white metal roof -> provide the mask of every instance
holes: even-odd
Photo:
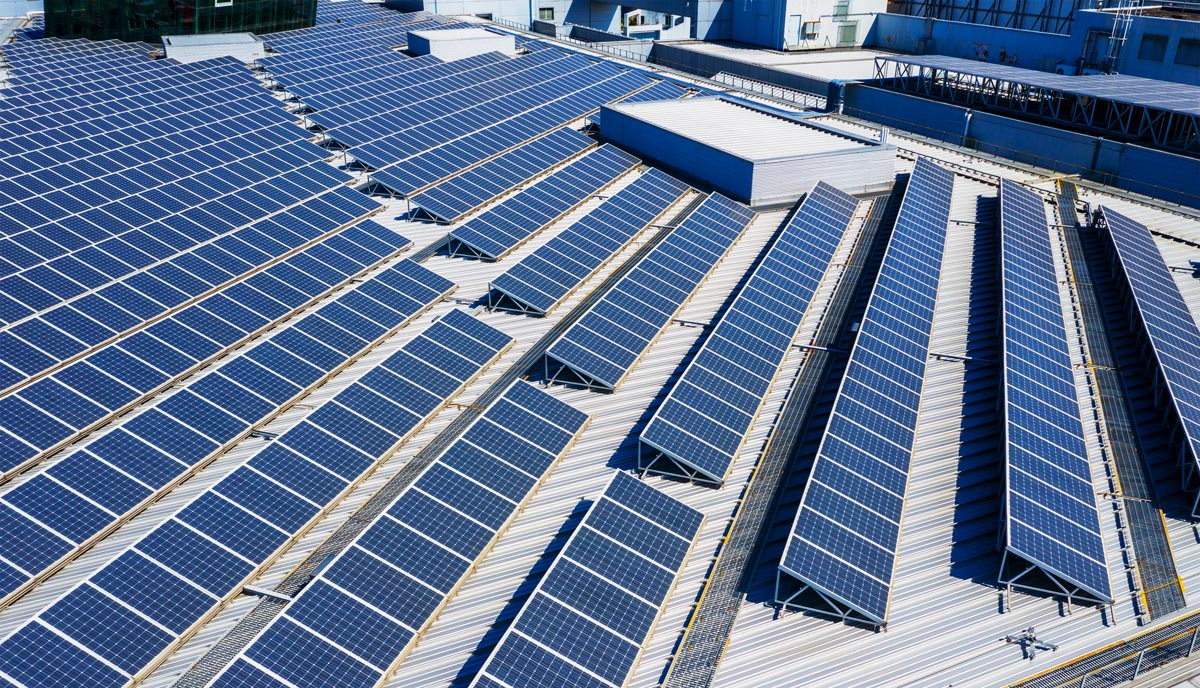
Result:
[[[749,160],[761,160],[795,157],[837,151],[866,149],[867,144],[792,120],[757,110],[716,97],[695,97],[683,100],[619,104],[607,107],[661,128]],[[603,114],[600,125],[603,131]]]

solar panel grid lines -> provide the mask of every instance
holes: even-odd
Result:
[[[540,315],[547,314],[633,240],[640,232],[663,216],[688,190],[689,186],[656,169],[652,168],[559,234],[492,281],[488,287],[495,293],[489,295],[490,307]]]
[[[222,236],[195,237],[201,241],[180,241],[182,252],[134,270],[132,264],[118,264],[111,252],[82,252],[58,272],[53,268],[64,264],[61,258],[29,276],[0,280],[0,298],[10,298],[18,288],[61,283],[73,285],[64,274],[83,275],[92,288],[72,287],[57,304],[47,292],[31,305],[45,307],[0,330],[0,385],[11,393],[130,334],[186,312],[193,306],[218,303],[224,291],[265,272],[317,271],[322,277],[360,260],[365,255],[377,261],[410,244],[375,223],[353,225],[378,208],[378,203],[344,186],[332,168],[319,168],[322,174],[308,185],[319,189],[333,185],[332,189]],[[294,183],[304,177],[295,174],[290,181],[297,197],[310,193]],[[155,228],[160,238],[170,235],[166,225]],[[144,252],[141,262],[148,263],[152,257]],[[11,291],[6,287],[15,280],[19,284]],[[275,298],[289,306],[291,298]],[[95,268],[93,276],[83,271],[89,267]],[[98,271],[107,267],[110,278]],[[116,252],[128,258],[129,252]]]
[[[137,511],[215,459],[258,427],[282,413],[307,393],[341,371],[378,343],[431,307],[454,288],[454,284],[405,259],[339,294],[335,299],[272,333],[271,337],[227,359],[170,396],[0,496],[0,531],[27,550],[0,554],[1,595],[10,600]]]
[[[924,378],[930,334],[939,285],[954,177],[953,173],[921,157],[911,177],[814,463],[778,570],[799,582],[798,590],[781,590],[778,603],[880,626],[886,625]]]
[[[525,182],[573,159],[597,145],[594,140],[570,128],[562,128],[520,146],[411,196],[409,200],[427,214],[440,221],[451,223]]]
[[[371,473],[381,460],[511,346],[512,339],[457,309],[438,319],[403,347],[254,455],[248,461],[175,512],[173,516],[119,553],[113,561],[71,590],[0,644],[0,671],[30,688],[66,685],[74,672],[87,670],[94,688],[125,685],[127,677],[143,677],[181,640],[213,614],[348,491]],[[386,395],[397,415],[387,427],[403,436],[382,450],[364,450],[359,441],[375,422],[360,415],[363,395]],[[321,419],[327,409],[355,410],[332,428]],[[70,643],[46,643],[42,631],[51,628]],[[432,349],[441,353],[425,357]]]
[[[516,688],[528,686],[624,686],[632,672],[704,522],[704,515],[624,472],[616,472],[575,529],[492,650],[470,685],[477,688],[502,684]]]
[[[1008,180],[1000,181],[1001,270],[1003,307],[1006,449],[1005,535],[1007,551],[1080,588],[1105,603],[1114,601],[1091,468],[1083,428],[1045,208],[1041,196]],[[1014,577],[1001,570],[1001,582],[1022,586],[1020,575]],[[1014,570],[1021,572],[1028,567],[1021,563]]]
[[[614,391],[647,349],[744,232],[756,215],[746,207],[714,192],[706,199],[587,313],[547,350],[547,378],[606,391]]]
[[[751,275],[722,318],[640,434],[639,467],[721,484],[737,456],[793,341],[795,335],[857,209],[859,200],[821,181],[810,192]]]
[[[1121,279],[1121,290],[1128,295],[1135,314],[1134,323],[1144,334],[1168,395],[1170,405],[1179,421],[1185,451],[1189,452],[1188,465],[1200,465],[1200,329],[1152,236],[1147,227],[1106,206],[1101,206],[1101,235],[1106,238],[1106,249],[1115,259],[1114,264]],[[1199,498],[1192,511],[1197,511]]]
[[[615,147],[605,144],[505,199],[450,232],[447,236],[451,255],[462,255],[494,261],[502,259],[537,233],[606,188],[624,174],[639,164],[637,159]]]
[[[431,464],[291,601],[210,685],[222,688],[257,685],[264,681],[305,688],[374,686],[392,672],[473,568],[588,423],[589,416],[519,379]]]
[[[325,129],[331,138],[354,149],[365,162],[379,168],[531,109],[570,88],[569,77],[585,72],[598,73],[597,65],[581,57],[551,54],[518,58],[515,71],[509,63],[459,73],[449,81],[450,91],[440,83],[405,90],[398,98],[389,94],[374,97],[367,103],[350,103],[334,111],[324,110],[310,117]]]

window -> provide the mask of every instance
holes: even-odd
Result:
[[[1188,66],[1200,66],[1200,39],[1181,39],[1178,44],[1174,60],[1176,64]]]
[[[1143,60],[1159,62],[1163,61],[1166,51],[1167,39],[1167,35],[1149,34],[1144,34],[1139,47],[1138,55],[1138,59]]]
[[[857,22],[842,23],[838,28],[838,47],[856,45],[857,39]]]
[[[840,0],[835,4],[832,19],[835,22],[839,22],[846,21],[849,15],[850,9],[850,4],[849,0]]]
[[[803,22],[802,40],[817,40],[820,32],[820,23],[817,21]]]
[[[538,20],[549,21],[554,21],[554,8],[539,8],[538,15]]]

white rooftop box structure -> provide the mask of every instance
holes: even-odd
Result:
[[[498,52],[511,56],[516,54],[515,40],[513,36],[494,33],[485,29],[465,28],[459,29],[416,31],[408,33],[408,52],[416,56],[429,54],[448,62],[491,52]]]
[[[793,203],[822,180],[852,194],[888,189],[894,180],[895,147],[714,97],[699,97],[690,99],[604,105],[600,114],[601,136],[645,159],[702,182],[731,197],[758,207]]]
[[[251,33],[220,33],[208,34],[163,36],[163,43],[166,57],[185,63],[225,56],[230,56],[247,63],[265,57],[265,46],[261,39]]]

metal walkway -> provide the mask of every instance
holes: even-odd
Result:
[[[782,484],[787,476],[798,443],[802,440],[813,407],[825,386],[830,371],[841,356],[832,350],[812,349],[790,390],[783,410],[744,494],[672,661],[664,688],[699,688],[711,685],[748,587],[763,534],[768,530]],[[876,199],[814,341],[814,346],[832,349],[838,346],[846,333],[848,318],[863,288],[873,281],[873,271],[863,269],[879,261],[871,261],[894,220],[907,183],[897,183],[890,196]]]
[[[1084,245],[1096,243],[1095,237],[1080,227],[1075,206],[1076,194],[1073,184],[1060,182],[1058,214],[1068,249],[1072,273],[1084,321],[1093,377],[1098,388],[1109,452],[1115,465],[1121,492],[1122,509],[1135,556],[1134,573],[1139,578],[1142,595],[1139,605],[1148,619],[1156,619],[1183,609],[1186,603],[1151,475],[1138,437],[1136,425],[1127,395],[1121,367],[1111,343],[1102,292],[1113,288],[1094,280],[1094,274],[1105,269],[1106,262],[1098,247]]]
[[[317,569],[326,561],[346,548],[371,521],[380,513],[451,444],[470,427],[474,420],[514,382],[522,378],[544,355],[545,351],[694,210],[708,195],[701,193],[681,210],[625,262],[570,311],[483,392],[473,404],[467,408],[411,459],[352,515],[292,571],[274,590],[292,598],[312,580]],[[230,662],[284,609],[285,603],[274,598],[265,598],[173,684],[174,688],[204,688],[226,664]]]

